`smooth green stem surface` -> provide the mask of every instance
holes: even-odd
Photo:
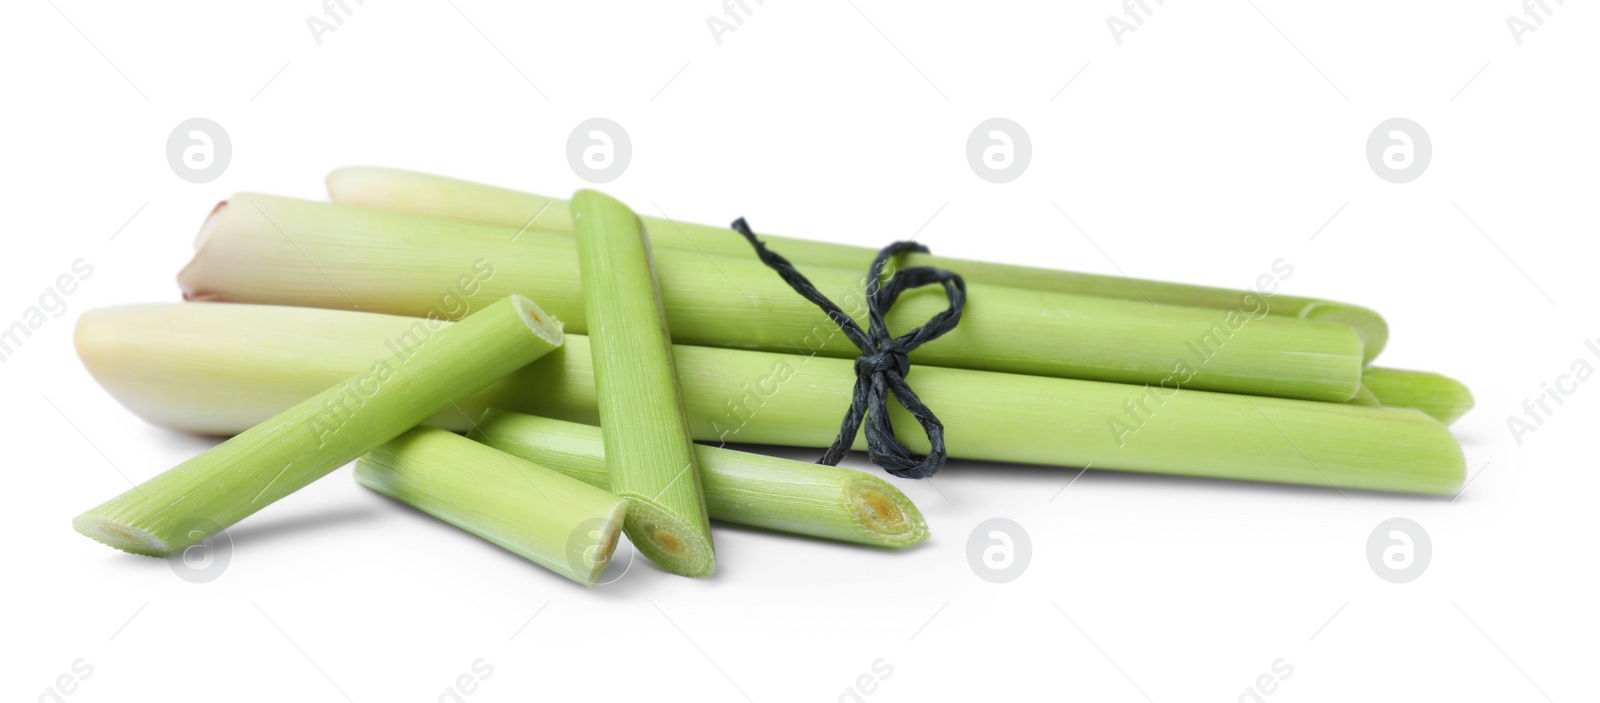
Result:
[[[412,428],[562,344],[561,326],[526,299],[514,295],[452,326],[442,322],[425,338],[391,352],[387,348],[397,337],[375,338],[364,356],[340,367],[341,383],[298,387],[298,401],[275,411],[236,436],[73,519],[74,528],[89,537],[125,551],[154,556],[170,556],[205,539]],[[184,361],[191,385],[227,395],[236,389],[216,377],[234,372],[233,360],[214,357]],[[278,344],[290,347],[317,346],[304,329],[291,325],[273,332]],[[158,330],[145,330],[140,334],[159,335]],[[115,357],[117,349],[102,351]]]
[[[514,292],[534,296],[575,333],[592,333],[585,316],[574,237],[266,196],[240,195],[216,211],[203,229],[199,251],[179,277],[189,299],[309,306],[450,318],[473,306]],[[918,364],[1342,402],[1357,393],[1362,365],[1361,341],[1348,326],[1271,315],[1275,298],[1245,295],[1226,311],[972,284],[960,326],[909,355]],[[827,316],[759,262],[658,247],[652,251],[668,323],[675,342],[855,359],[861,353]],[[846,312],[865,320],[864,273],[809,266],[804,273]],[[926,287],[906,292],[886,317],[891,330],[899,334],[923,323],[949,306],[941,288]]]
[[[1465,385],[1451,378],[1437,373],[1376,367],[1369,367],[1364,371],[1363,384],[1384,407],[1412,408],[1424,412],[1445,425],[1450,425],[1474,407],[1474,397]]]
[[[493,225],[571,233],[571,218],[567,201],[433,175],[380,167],[348,167],[335,170],[327,178],[327,189],[335,202],[436,217],[446,217]],[[1247,291],[957,259],[914,253],[902,257],[899,266],[924,265],[950,269],[962,274],[969,283],[984,283],[1064,293],[1106,297],[1148,303],[1233,310]],[[1353,328],[1364,343],[1365,360],[1369,363],[1383,350],[1388,338],[1388,325],[1378,313],[1364,307],[1319,299],[1279,294],[1272,297],[1272,315],[1337,322]],[[732,229],[643,217],[658,246],[739,258],[754,258],[749,246]],[[814,265],[851,270],[863,269],[877,253],[873,248],[773,236],[762,236],[779,252],[800,266]]]
[[[441,429],[416,427],[358,459],[355,476],[363,485],[467,531],[582,584],[593,587],[605,571],[617,543],[626,508],[624,500],[590,484]]]
[[[1358,390],[1357,396],[1346,402],[1350,404],[1377,407],[1381,407],[1383,405],[1373,393],[1364,386]]]
[[[955,458],[1288,483],[1355,489],[1451,494],[1464,476],[1463,454],[1447,428],[1419,411],[1180,390],[1168,397],[1156,388],[921,366],[913,371],[911,383],[944,424],[950,455]],[[89,312],[79,320],[79,351],[94,377],[119,400],[152,422],[182,430],[222,433],[237,431],[270,415],[271,403],[318,392],[318,384],[296,380],[359,370],[388,340],[417,320],[352,312],[236,305],[187,304],[127,307]],[[701,441],[827,447],[836,435],[855,380],[852,362],[845,360],[678,345],[674,355],[694,436]],[[491,407],[598,425],[588,339],[571,334],[562,348],[461,404],[469,413]],[[890,414],[908,448],[923,453],[928,448],[914,421],[896,405]],[[305,352],[306,340],[284,336],[308,329],[324,332],[315,354]],[[441,426],[466,430],[468,423],[441,415]],[[198,385],[194,368],[206,368],[211,382]],[[230,363],[215,364],[222,353]]]
[[[630,503],[625,530],[637,550],[666,571],[692,577],[708,577],[715,569],[713,545],[699,471],[672,356],[672,342],[663,311],[646,237],[638,218],[625,205],[598,192],[584,190],[573,196],[573,215],[587,326],[594,331],[590,345],[599,419],[604,435],[611,489]]]
[[[708,512],[712,519],[782,532],[883,547],[904,548],[920,542],[928,537],[928,527],[919,509],[896,488],[876,476],[858,471],[715,447],[695,445]],[[606,455],[600,427],[497,410],[488,410],[468,436],[506,452],[602,488],[609,488]]]

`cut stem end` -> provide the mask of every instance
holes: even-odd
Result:
[[[849,487],[850,499],[861,526],[869,532],[880,537],[877,541],[885,546],[902,547],[924,541],[928,535],[928,527],[919,510],[902,493],[879,490],[888,486],[875,479],[864,477],[859,480],[852,481]]]
[[[170,555],[169,546],[162,540],[148,533],[124,524],[113,522],[91,514],[86,513],[73,518],[73,529],[98,542],[125,552],[144,556],[165,557]]]
[[[624,528],[633,546],[653,563],[667,572],[695,578],[709,577],[715,570],[715,561],[712,543],[700,534],[700,530],[642,496],[621,494],[628,502]]]
[[[512,295],[513,306],[519,317],[535,335],[555,347],[562,346],[564,341],[563,325],[560,320],[548,314],[530,299],[519,295]]]
[[[571,555],[590,567],[588,573],[581,575],[579,579],[586,587],[593,588],[600,580],[609,566],[623,530],[628,503],[623,501],[617,503],[616,508],[606,517],[604,526],[600,531],[598,542],[592,554],[581,554]]]

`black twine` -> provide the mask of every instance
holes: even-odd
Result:
[[[965,281],[958,274],[939,268],[920,266],[896,270],[886,285],[880,286],[883,269],[890,258],[904,252],[928,253],[926,246],[910,241],[896,242],[882,249],[872,263],[865,291],[870,327],[864,332],[854,320],[826,297],[785,258],[767,248],[752,231],[743,217],[733,222],[731,227],[751,243],[761,261],[772,269],[801,296],[820,307],[863,353],[855,361],[856,378],[850,407],[844,417],[838,437],[817,463],[836,466],[853,444],[859,428],[865,419],[869,459],[892,475],[904,478],[921,479],[935,474],[947,459],[942,425],[929,408],[923,404],[904,379],[910,371],[909,352],[955,328],[959,322],[966,297]],[[899,337],[890,337],[883,317],[905,290],[938,283],[943,286],[951,306],[921,326]],[[919,462],[896,437],[888,415],[887,398],[889,390],[920,423],[930,443],[930,453]]]

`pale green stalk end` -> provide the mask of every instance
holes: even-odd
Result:
[[[1350,304],[1317,300],[1312,300],[1299,307],[1299,318],[1338,323],[1347,326],[1356,332],[1363,345],[1363,355],[1365,363],[1371,363],[1386,346],[1389,334],[1387,323],[1381,315],[1371,309]]]
[[[363,485],[482,538],[586,586],[593,587],[604,573],[616,546],[628,502],[591,485],[444,430],[417,427],[359,459],[355,477]]]
[[[1474,399],[1470,389],[1458,381],[1437,373],[1376,367],[1369,367],[1364,371],[1363,383],[1384,406],[1418,409],[1446,425],[1452,424],[1474,407]]]
[[[695,445],[708,512],[712,519],[787,533],[880,547],[903,548],[922,542],[930,534],[922,513],[903,493],[877,476],[852,470],[715,447]],[[489,410],[476,423],[468,437],[598,487],[608,488],[605,453],[600,427],[498,410]]]
[[[135,554],[167,556],[198,543],[424,421],[559,346],[563,340],[560,324],[525,298],[512,296],[455,325],[436,327],[414,345],[393,347],[393,356],[371,355],[351,376],[209,450],[137,486],[74,519],[74,528],[92,539]],[[193,367],[190,385],[204,386],[205,367]],[[284,332],[291,339],[297,329]]]
[[[598,404],[612,490],[630,502],[625,531],[637,549],[664,570],[691,577],[711,576],[716,562],[701,480],[673,356],[671,340],[647,240],[638,218],[624,204],[595,191],[578,191],[573,200],[574,231],[583,286],[585,317],[591,336],[591,353]]]

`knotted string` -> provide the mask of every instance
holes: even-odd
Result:
[[[897,270],[885,285],[879,286],[883,270],[890,258],[904,252],[928,253],[926,246],[906,240],[882,248],[872,263],[866,287],[869,327],[864,332],[855,321],[825,296],[785,258],[771,250],[756,237],[743,217],[733,222],[732,227],[752,245],[761,261],[772,269],[801,296],[820,307],[862,353],[855,361],[856,380],[850,406],[844,417],[838,437],[817,463],[835,466],[850,449],[865,419],[869,460],[896,477],[917,479],[929,477],[940,469],[947,458],[942,424],[905,381],[910,369],[909,352],[950,331],[959,323],[966,297],[965,281],[958,274],[939,268],[921,266]],[[904,335],[891,338],[883,317],[905,290],[938,283],[944,287],[950,307]],[[897,438],[889,419],[887,395],[890,391],[921,425],[930,443],[930,454],[918,461]]]

